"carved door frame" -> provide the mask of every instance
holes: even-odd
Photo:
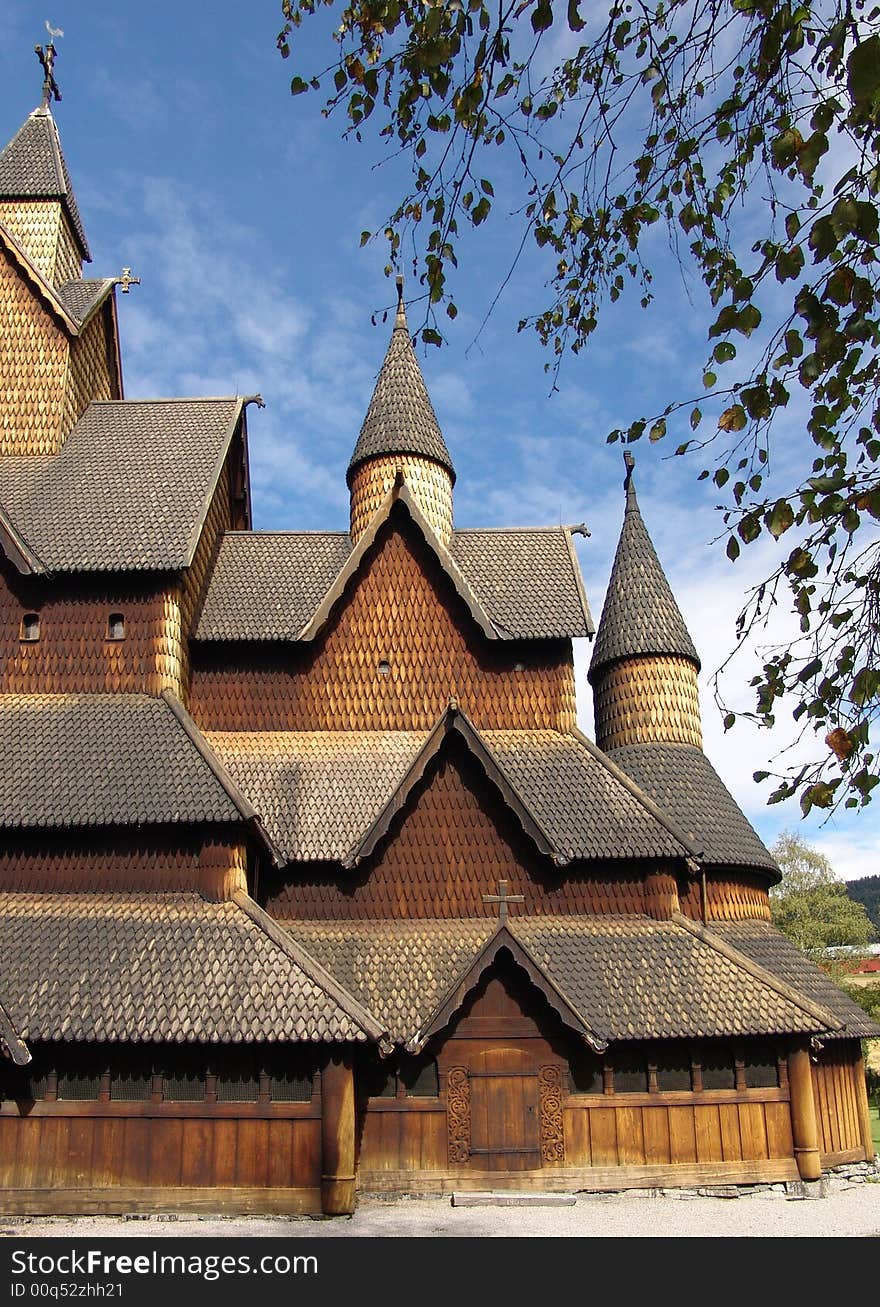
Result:
[[[540,1143],[538,1152],[541,1166],[561,1165],[565,1162],[563,1068],[557,1064],[543,1064],[535,1068],[538,1090],[539,1130]],[[472,1121],[471,1112],[471,1076],[468,1066],[456,1065],[448,1068],[446,1075],[446,1091],[448,1158],[450,1166],[458,1167],[468,1164],[474,1156],[471,1150]]]

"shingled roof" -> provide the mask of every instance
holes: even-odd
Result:
[[[0,500],[21,536],[45,568],[54,572],[182,569],[190,564],[225,457],[246,401],[236,398],[92,402],[78,420],[58,454],[50,456],[10,456],[0,458]]]
[[[0,153],[0,200],[15,199],[55,199],[62,203],[76,237],[84,260],[91,261],[91,255],[54,120],[49,109],[42,105],[32,112],[12,139]]]
[[[720,864],[753,867],[771,873],[775,882],[779,875],[776,863],[723,783],[707,757],[700,749],[692,745],[669,743],[649,743],[625,746],[609,751],[608,756],[644,790],[650,798],[687,832],[700,852],[701,862],[707,866]]]
[[[271,837],[291,861],[344,860],[353,855],[391,803],[430,737],[425,732],[205,732],[209,743],[244,795],[260,814]],[[599,751],[575,737],[550,730],[476,731],[467,724],[500,774],[539,831],[550,855],[561,865],[580,859],[683,858],[692,852],[609,767]]]
[[[138,694],[63,694],[59,695],[0,695],[0,826],[8,828],[105,826],[169,823],[241,822],[243,813],[211,769],[165,700]]]
[[[321,969],[291,942],[277,942],[236,902],[209,903],[193,893],[140,894],[36,894],[4,893],[0,895],[0,995],[20,1037],[33,1040],[216,1042],[287,1041],[361,1041],[376,1037],[377,1025],[351,996],[345,997],[336,981],[320,984]]]
[[[101,279],[79,279],[66,282],[56,290],[57,297],[71,317],[81,324],[85,322],[104,299],[109,291],[117,284],[118,278],[105,278]]]
[[[406,453],[428,457],[445,467],[454,481],[454,468],[433,409],[411,339],[401,295],[389,346],[346,474],[350,485],[353,472],[365,459],[388,454]]]
[[[613,563],[609,584],[592,654],[589,675],[591,682],[603,666],[623,658],[642,655],[678,655],[690,659],[699,667],[699,659],[641,516],[629,467],[626,482],[626,506],[623,527]]]
[[[813,1001],[829,1009],[845,1027],[829,1036],[837,1038],[880,1038],[880,1025],[869,1018],[866,1012],[832,981],[828,975],[770,923],[756,920],[711,923],[712,931],[733,947],[759,965],[779,976]]]
[[[691,930],[683,920],[657,921],[642,916],[512,917],[506,926],[570,1009],[580,1015],[582,1031],[603,1042],[675,1038],[705,1038],[829,1031],[836,1023],[833,1015],[806,996],[797,996],[783,980],[763,976],[745,955],[738,959],[708,932]],[[452,921],[388,922],[287,920],[287,931],[377,1015],[395,1042],[419,1046],[434,1017],[490,944],[499,927],[495,919]]]
[[[312,532],[227,532],[223,538],[195,636],[204,641],[291,641],[299,638],[350,557],[353,545],[348,533]],[[507,638],[537,639],[568,638],[589,635],[595,629],[566,527],[454,531],[447,552],[489,616],[495,629]]]

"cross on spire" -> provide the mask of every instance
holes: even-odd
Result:
[[[54,65],[56,57],[56,51],[54,43],[51,39],[45,48],[41,45],[37,45],[33,48],[44,70],[44,78],[42,90],[42,108],[48,108],[53,97],[57,101],[61,101],[62,96],[54,76]]]
[[[507,889],[508,882],[505,878],[498,881],[499,891],[497,895],[483,894],[482,898],[485,903],[499,903],[498,918],[500,924],[506,924],[508,917],[508,903],[524,903],[524,895],[508,894]]]

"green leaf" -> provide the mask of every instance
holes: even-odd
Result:
[[[307,92],[309,89],[309,84],[300,77],[296,75],[291,81],[290,88],[292,95],[298,95]]]
[[[723,723],[723,727],[725,732],[731,729],[735,725],[736,719],[735,713],[729,712],[724,716]]]
[[[872,104],[880,91],[880,36],[875,34],[859,44],[851,51],[847,60],[847,83],[851,98],[857,104]]]
[[[658,419],[652,426],[649,432],[649,439],[652,443],[658,441],[664,437],[666,433],[666,423],[665,419]]]
[[[770,533],[777,539],[794,524],[794,513],[787,500],[779,499],[771,511],[765,518],[765,522]]]
[[[368,243],[371,238],[371,234],[369,230],[365,230],[361,232],[360,243],[361,248]]]
[[[739,556],[740,552],[740,547],[739,543],[735,537],[731,535],[728,539],[726,549],[727,556],[731,561],[735,561]]]
[[[553,24],[553,15],[552,6],[549,0],[538,0],[538,3],[532,13],[531,18],[531,25],[535,33],[540,33],[548,29]]]

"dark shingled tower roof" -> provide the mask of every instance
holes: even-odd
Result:
[[[648,655],[678,655],[692,660],[699,669],[700,664],[698,656],[640,513],[632,478],[633,461],[631,455],[627,459],[625,516],[591,660],[589,676],[591,681],[604,665],[629,657]]]
[[[48,107],[42,106],[33,111],[13,138],[0,153],[0,199],[55,199],[62,203],[74,232],[84,260],[91,262],[91,255],[53,117]]]
[[[399,303],[390,342],[348,470],[349,485],[355,468],[367,459],[395,453],[419,455],[433,459],[447,469],[454,482],[455,471],[437,420],[411,340],[402,297],[402,283],[398,280]]]

